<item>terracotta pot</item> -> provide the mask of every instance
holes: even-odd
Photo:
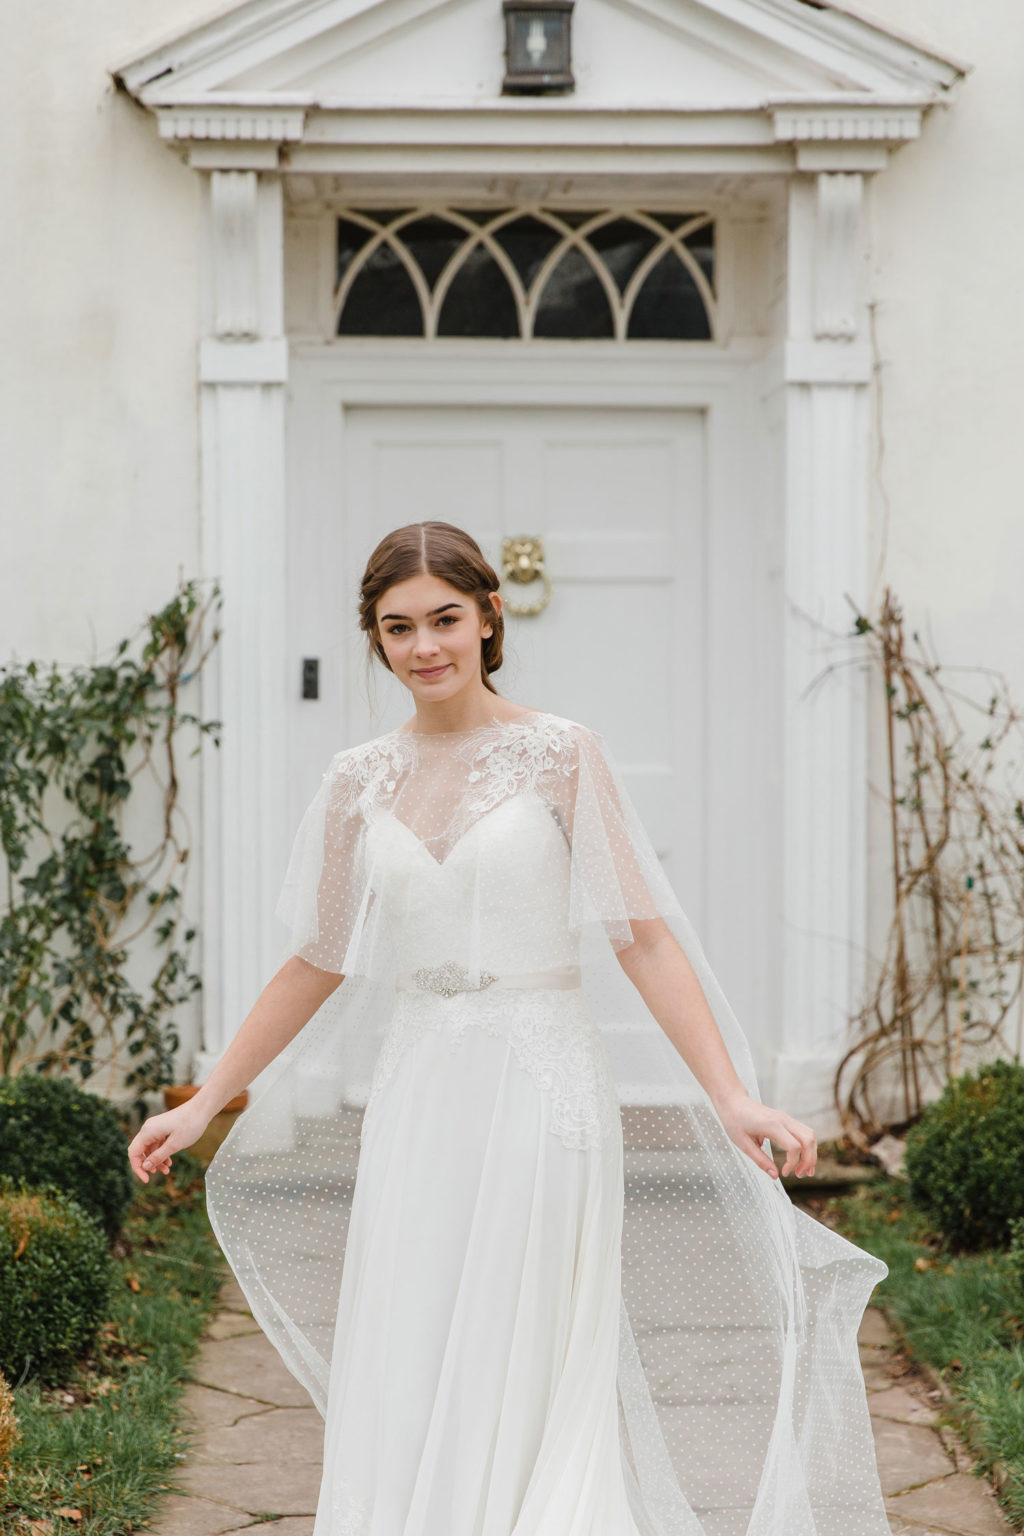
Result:
[[[239,1114],[245,1109],[249,1099],[248,1089],[230,1099],[212,1119],[198,1140],[187,1149],[190,1154],[207,1163],[212,1159],[232,1128]],[[199,1084],[172,1084],[163,1089],[165,1109],[173,1109],[186,1102],[198,1092]]]

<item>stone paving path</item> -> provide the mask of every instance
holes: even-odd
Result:
[[[195,1428],[192,1449],[179,1474],[183,1493],[167,1496],[152,1536],[220,1536],[244,1530],[248,1536],[311,1536],[322,1454],[322,1420],[252,1319],[238,1286],[231,1280],[195,1362],[186,1401]],[[951,1433],[937,1425],[940,1397],[893,1347],[884,1317],[874,1308],[867,1311],[861,1333],[861,1350],[883,1485],[894,1533],[904,1536],[1006,1536],[1010,1531],[986,1482],[971,1473],[969,1460]]]

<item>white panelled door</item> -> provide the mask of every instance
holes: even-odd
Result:
[[[388,530],[407,522],[438,517],[471,531],[500,575],[503,538],[519,535],[541,536],[553,589],[548,606],[538,616],[507,617],[505,663],[493,679],[500,692],[520,703],[576,718],[606,735],[659,851],[685,900],[699,905],[700,893],[692,875],[703,866],[700,730],[705,671],[702,575],[705,519],[704,412],[554,407],[357,408],[346,411],[345,442],[347,529],[356,565]],[[371,717],[361,655],[349,655],[348,736],[355,741],[410,717],[406,689],[391,682]],[[541,589],[505,582],[501,590],[511,602],[533,600]]]

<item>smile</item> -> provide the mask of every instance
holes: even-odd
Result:
[[[415,670],[415,675],[427,680],[431,680],[440,676],[446,671],[449,664],[445,664],[435,667]]]

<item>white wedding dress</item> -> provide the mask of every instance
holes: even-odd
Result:
[[[753,1083],[744,1042],[599,738],[574,722],[538,712],[459,733],[392,732],[335,757],[297,835],[279,910],[292,926],[292,951],[346,979],[280,1060],[277,1077],[243,1117],[208,1172],[208,1198],[215,1229],[258,1319],[325,1415],[324,1472],[313,1536],[884,1536],[887,1532],[855,1347],[856,1324],[884,1266],[809,1219],[727,1139],[709,1103],[613,957],[632,937],[630,921],[662,915],[693,964],[742,1076]]]

